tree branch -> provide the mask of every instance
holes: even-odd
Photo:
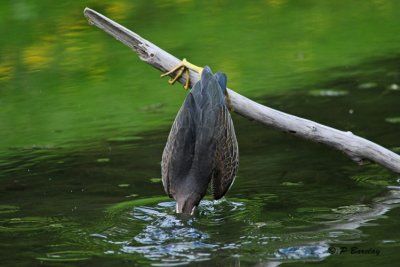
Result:
[[[305,119],[284,113],[274,109],[264,106],[228,89],[228,92],[235,112],[247,118],[289,133],[296,136],[330,146],[343,152],[356,162],[362,164],[369,160],[377,163],[397,173],[400,173],[400,156],[393,152],[368,140],[355,135],[353,133],[342,131]],[[87,8],[83,11],[90,24],[94,25],[106,32],[132,49],[139,57],[143,61],[164,73],[177,65],[182,61],[128,29],[97,12],[91,9]],[[190,70],[190,80],[192,85],[199,80],[198,74]],[[178,81],[185,84],[184,74]]]

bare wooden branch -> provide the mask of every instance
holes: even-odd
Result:
[[[247,118],[302,138],[310,140],[333,147],[345,153],[353,160],[360,164],[363,164],[369,161],[375,162],[397,173],[400,173],[400,156],[397,154],[381,146],[347,131],[342,131],[305,119],[291,115],[282,112],[265,106],[251,100],[237,93],[230,89],[228,89],[233,108],[235,112]],[[143,61],[163,72],[171,69],[182,61],[157,46],[146,40],[140,36],[92,9],[86,8],[84,14],[90,23],[96,26],[106,32],[132,49],[139,57]],[[190,71],[190,80],[192,85],[200,79],[196,72]],[[181,83],[185,84],[185,78],[184,76],[179,79]]]

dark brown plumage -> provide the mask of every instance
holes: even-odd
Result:
[[[195,208],[206,193],[208,186],[211,181],[211,187],[214,198],[218,199],[224,196],[234,181],[237,172],[239,159],[238,146],[232,120],[225,101],[226,92],[226,76],[222,73],[213,74],[209,68],[205,67],[201,75],[201,79],[192,88],[179,111],[173,124],[162,157],[162,179],[164,188],[167,194],[176,200],[176,212],[192,214]]]

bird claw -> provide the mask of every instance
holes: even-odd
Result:
[[[168,82],[169,84],[173,85],[178,79],[184,75],[185,75],[185,82],[184,86],[185,90],[189,90],[190,80],[190,74],[189,69],[199,73],[201,75],[203,68],[194,65],[190,63],[184,58],[180,64],[179,64],[168,72],[162,74],[161,77],[169,76],[170,75],[175,72],[176,72],[175,76],[170,78]]]

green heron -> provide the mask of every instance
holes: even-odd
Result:
[[[210,183],[213,197],[219,199],[224,196],[233,183],[237,172],[239,159],[238,146],[233,124],[228,108],[229,104],[226,86],[227,78],[225,74],[218,72],[214,76],[209,67],[201,68],[193,65],[184,60],[181,65],[162,76],[177,72],[177,76],[171,79],[170,83],[176,81],[186,70],[186,77],[188,81],[188,67],[200,73],[201,78],[191,89],[179,111],[172,126],[162,157],[162,180],[165,192],[176,200],[176,213],[192,214],[204,196]],[[189,85],[187,80],[185,88]]]

